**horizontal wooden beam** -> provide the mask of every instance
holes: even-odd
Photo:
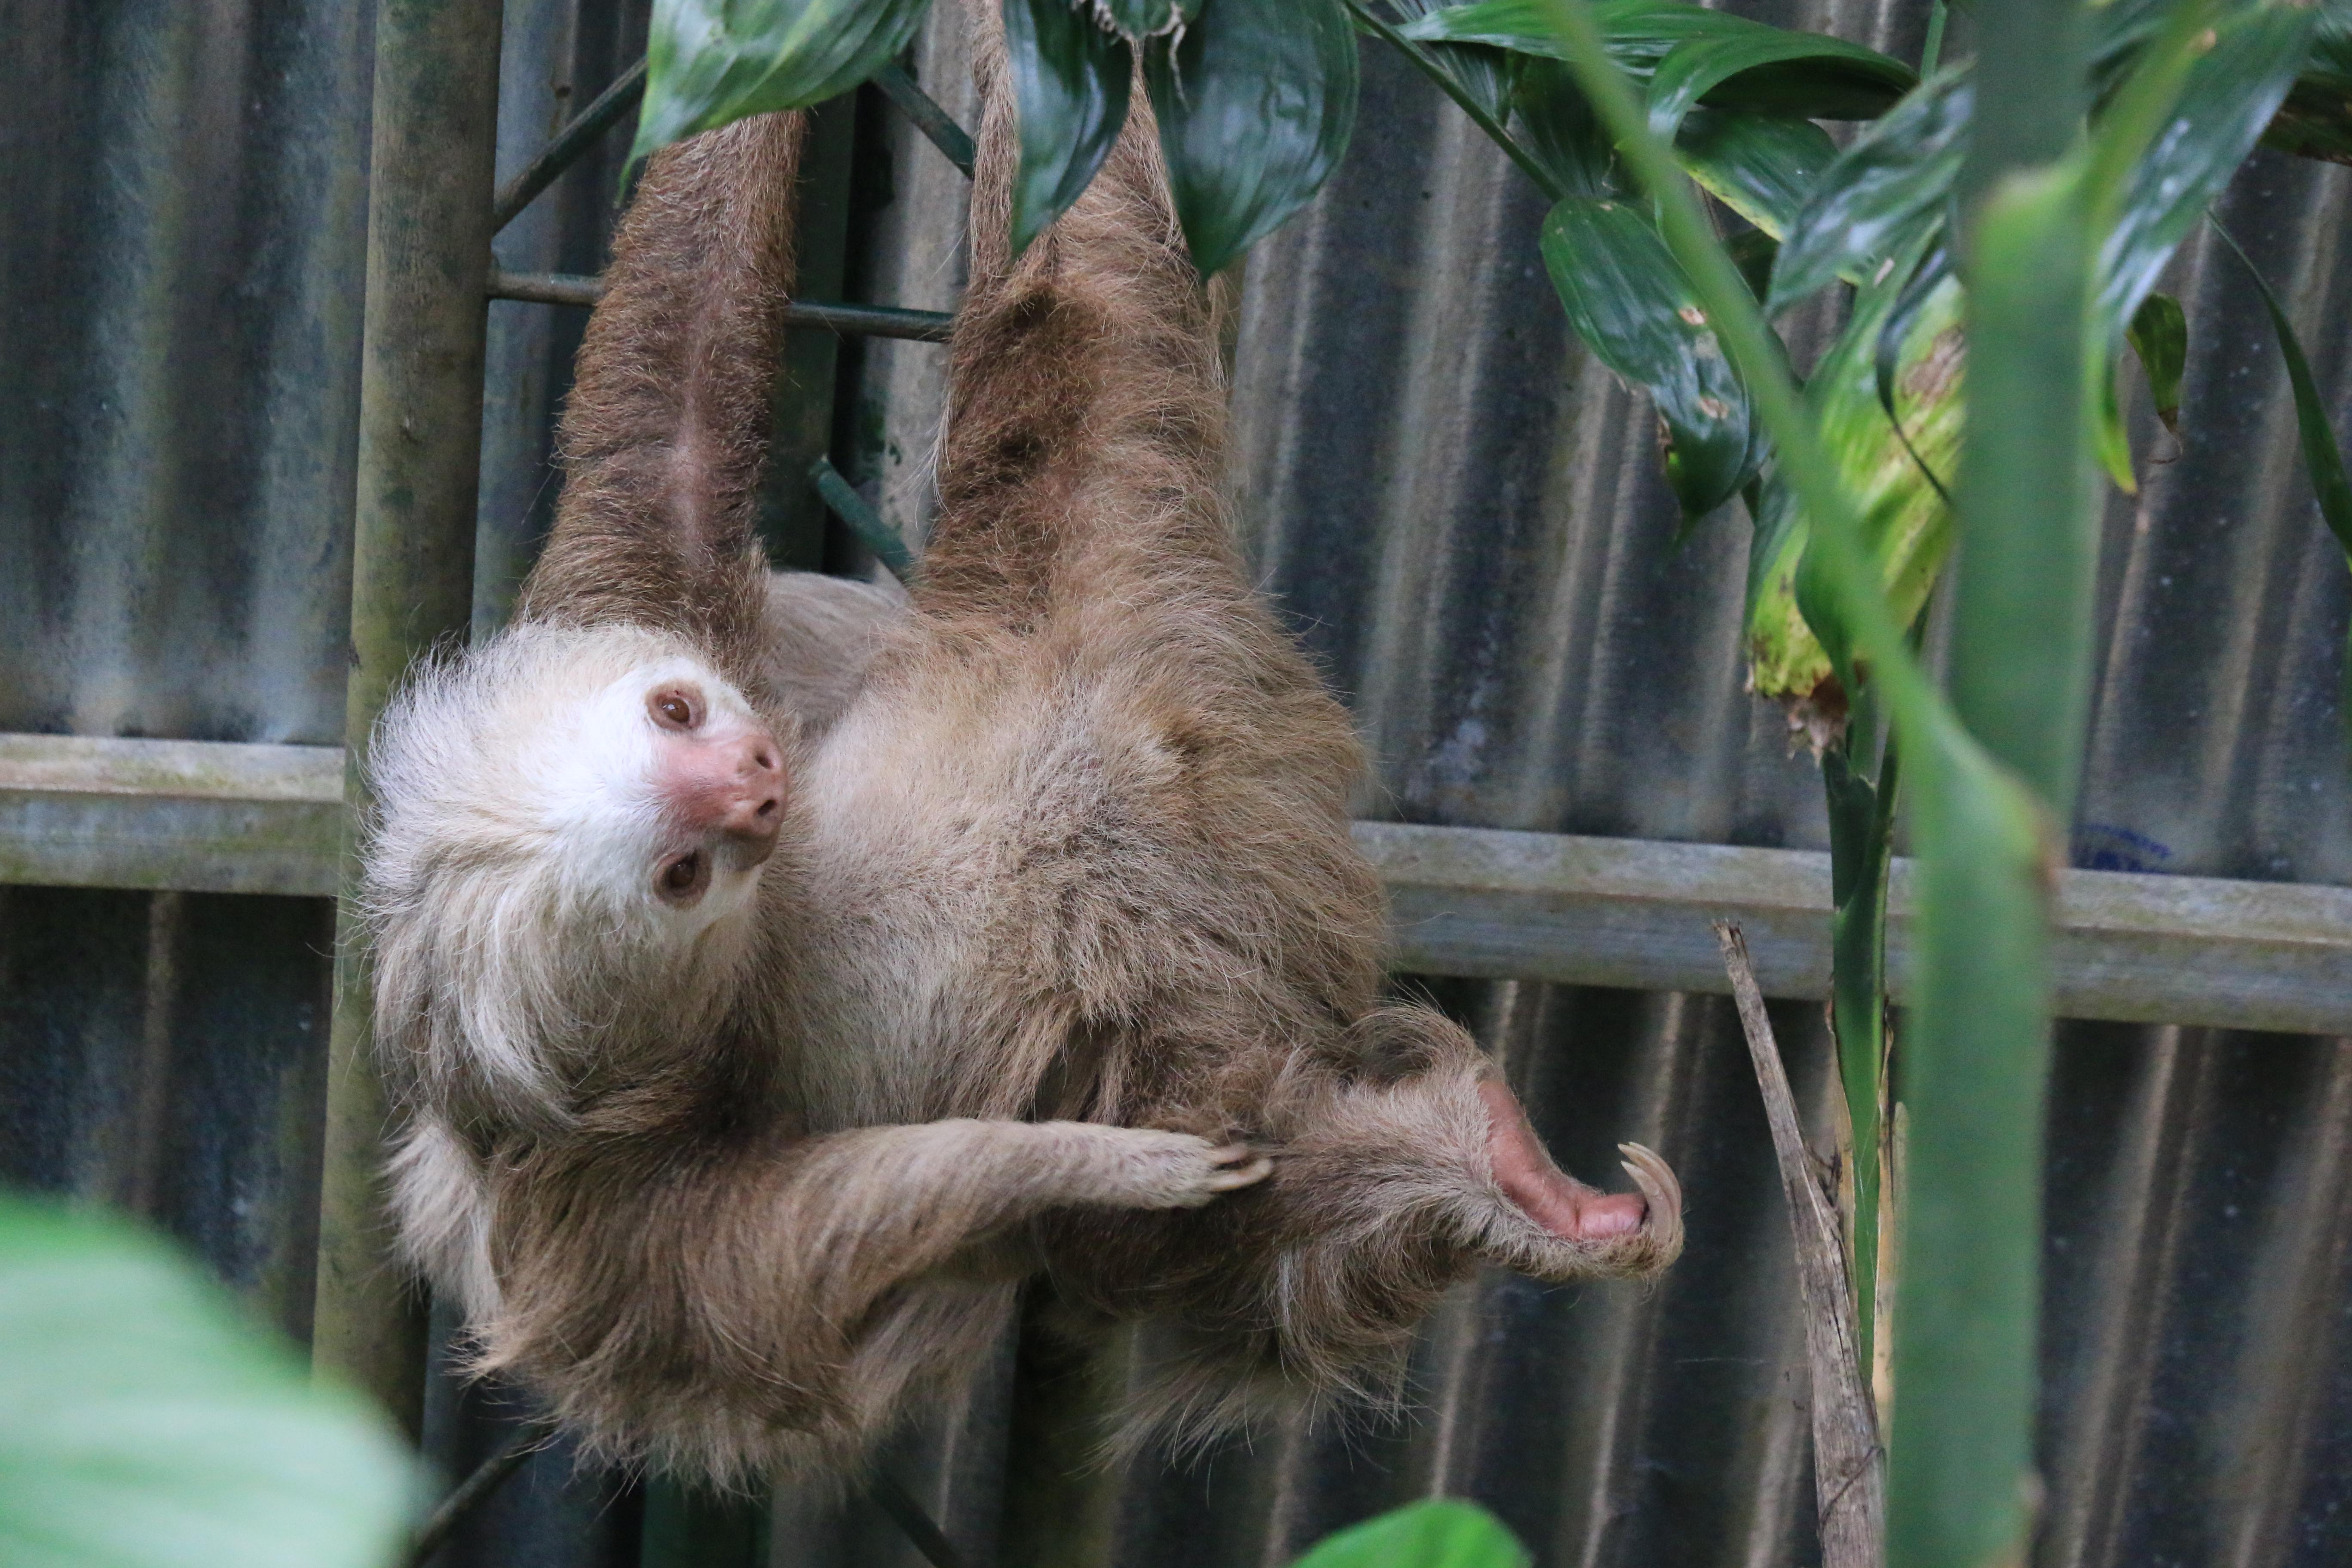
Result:
[[[1727,991],[1711,921],[1727,917],[1742,925],[1763,987],[1781,998],[1822,998],[1829,988],[1828,858],[1810,852],[1360,822],[1356,838],[1384,879],[1392,902],[1396,967],[1409,972],[1674,991]],[[343,753],[335,748],[0,735],[0,882],[329,896],[336,889]],[[2352,888],[2066,870],[2057,886],[2059,1005],[2065,1016],[2319,1033],[2352,1033]],[[1908,966],[1908,866],[1896,864],[1892,947],[1898,994]]]
[[[1391,893],[1397,967],[1414,973],[1543,980],[1649,990],[1728,992],[1711,922],[1727,918],[1742,926],[1762,987],[1775,997],[1823,999],[1829,994],[1831,883],[1827,855],[1814,852],[1363,823],[1355,831]],[[2067,870],[2057,879],[2055,965],[2063,1016],[2320,1033],[2352,1033],[2352,888]],[[1891,893],[1890,964],[1898,998],[1908,975],[1911,864],[1896,861]]]
[[[334,896],[341,834],[343,752],[341,748],[0,734],[0,882],[88,887]]]

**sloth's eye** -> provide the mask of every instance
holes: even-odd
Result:
[[[648,709],[656,722],[666,728],[685,731],[696,728],[701,721],[702,714],[695,693],[684,688],[667,688],[657,690],[648,697]]]
[[[710,879],[707,856],[697,850],[665,862],[656,876],[656,891],[666,901],[681,904],[692,901],[705,890]]]

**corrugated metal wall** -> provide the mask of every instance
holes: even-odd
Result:
[[[1535,258],[1539,199],[1424,82],[1369,49],[1363,121],[1349,161],[1312,210],[1250,258],[1236,355],[1237,490],[1267,586],[1353,703],[1380,765],[1360,810],[1402,820],[1761,845],[1821,845],[1815,771],[1740,689],[1736,648],[1746,523],[1726,514],[1678,545],[1646,413],[1573,344]],[[339,735],[363,211],[369,30],[365,7],[327,0],[0,0],[0,729],[332,742]],[[1428,1331],[1411,1409],[1342,1433],[1273,1433],[1188,1466],[1112,1477],[1117,1563],[1279,1564],[1321,1532],[1392,1501],[1441,1489],[1489,1502],[1552,1564],[1780,1565],[1813,1554],[1802,1346],[1769,1148],[1728,1006],[1717,999],[1433,980],[1428,988],[1492,1043],[1567,1163],[1599,1176],[1621,1137],[1659,1145],[1691,1192],[1691,1248],[1663,1286],[1552,1289],[1498,1275],[1460,1291]],[[2044,1559],[2053,1564],[2315,1564],[2352,1560],[2352,1041],[2068,1025],[2053,1097]],[[2223,252],[2199,243],[2174,268],[2193,331],[2185,438],[2176,449],[2135,409],[2145,488],[2111,506],[2102,584],[2102,675],[2077,858],[2118,868],[2352,882],[2352,809],[2336,692],[2352,590],[2296,465],[2291,410],[2259,304]],[[0,1177],[150,1212],[294,1332],[305,1327],[329,913],[303,900],[0,888]],[[855,562],[819,531],[795,474],[823,448],[901,525],[920,529],[940,387],[936,347],[877,341],[802,347],[770,535],[798,561]],[[814,201],[834,222],[812,251],[851,299],[947,309],[959,284],[961,178],[901,121],[869,101],[831,115]],[[546,430],[581,324],[577,312],[492,306],[478,621],[495,623],[549,513]],[[2229,194],[2226,218],[2293,304],[2347,428],[2352,174],[2263,154]],[[641,47],[643,0],[509,0],[499,167],[509,173]],[[574,1469],[560,1450],[536,1458],[458,1545],[467,1563],[624,1563],[675,1499]],[[968,1412],[945,1413],[891,1458],[978,1563],[996,1560],[1013,1386],[1011,1351]],[[506,266],[590,271],[600,260],[618,164],[612,147],[572,174],[499,241]],[[778,1499],[769,1552],[778,1565],[915,1561],[871,1504]],[[1916,54],[1924,6],[1892,1],[1738,8]],[[495,1403],[440,1387],[430,1418],[436,1452],[454,1467],[496,1441]],[[1801,1098],[1821,1104],[1828,1058],[1813,1009],[1780,1010]],[[935,18],[917,74],[969,123],[953,28]]]

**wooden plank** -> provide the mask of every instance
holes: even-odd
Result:
[[[1784,998],[1825,998],[1829,984],[1828,857],[1811,852],[1361,822],[1355,836],[1383,878],[1392,900],[1395,965],[1407,972],[1717,994],[1727,989],[1711,923],[1727,919],[1743,928],[1762,989]],[[0,735],[0,882],[329,896],[335,890],[343,753],[337,748]],[[2331,1034],[2352,1032],[2352,888],[2066,870],[2057,887],[2059,1003],[2065,1016]],[[1891,958],[1899,995],[1907,969],[1909,862],[1896,863]]]

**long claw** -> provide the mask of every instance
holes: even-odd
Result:
[[[1206,1184],[1214,1192],[1226,1192],[1252,1185],[1270,1175],[1274,1168],[1273,1157],[1254,1151],[1246,1145],[1235,1144],[1223,1147],[1213,1152],[1213,1158],[1218,1164],[1230,1167],[1213,1175]]]
[[[1682,1189],[1671,1167],[1656,1152],[1639,1143],[1619,1144],[1619,1152],[1624,1156],[1623,1168],[1644,1197],[1648,1211],[1645,1226],[1661,1255],[1660,1268],[1681,1253],[1684,1241]]]

